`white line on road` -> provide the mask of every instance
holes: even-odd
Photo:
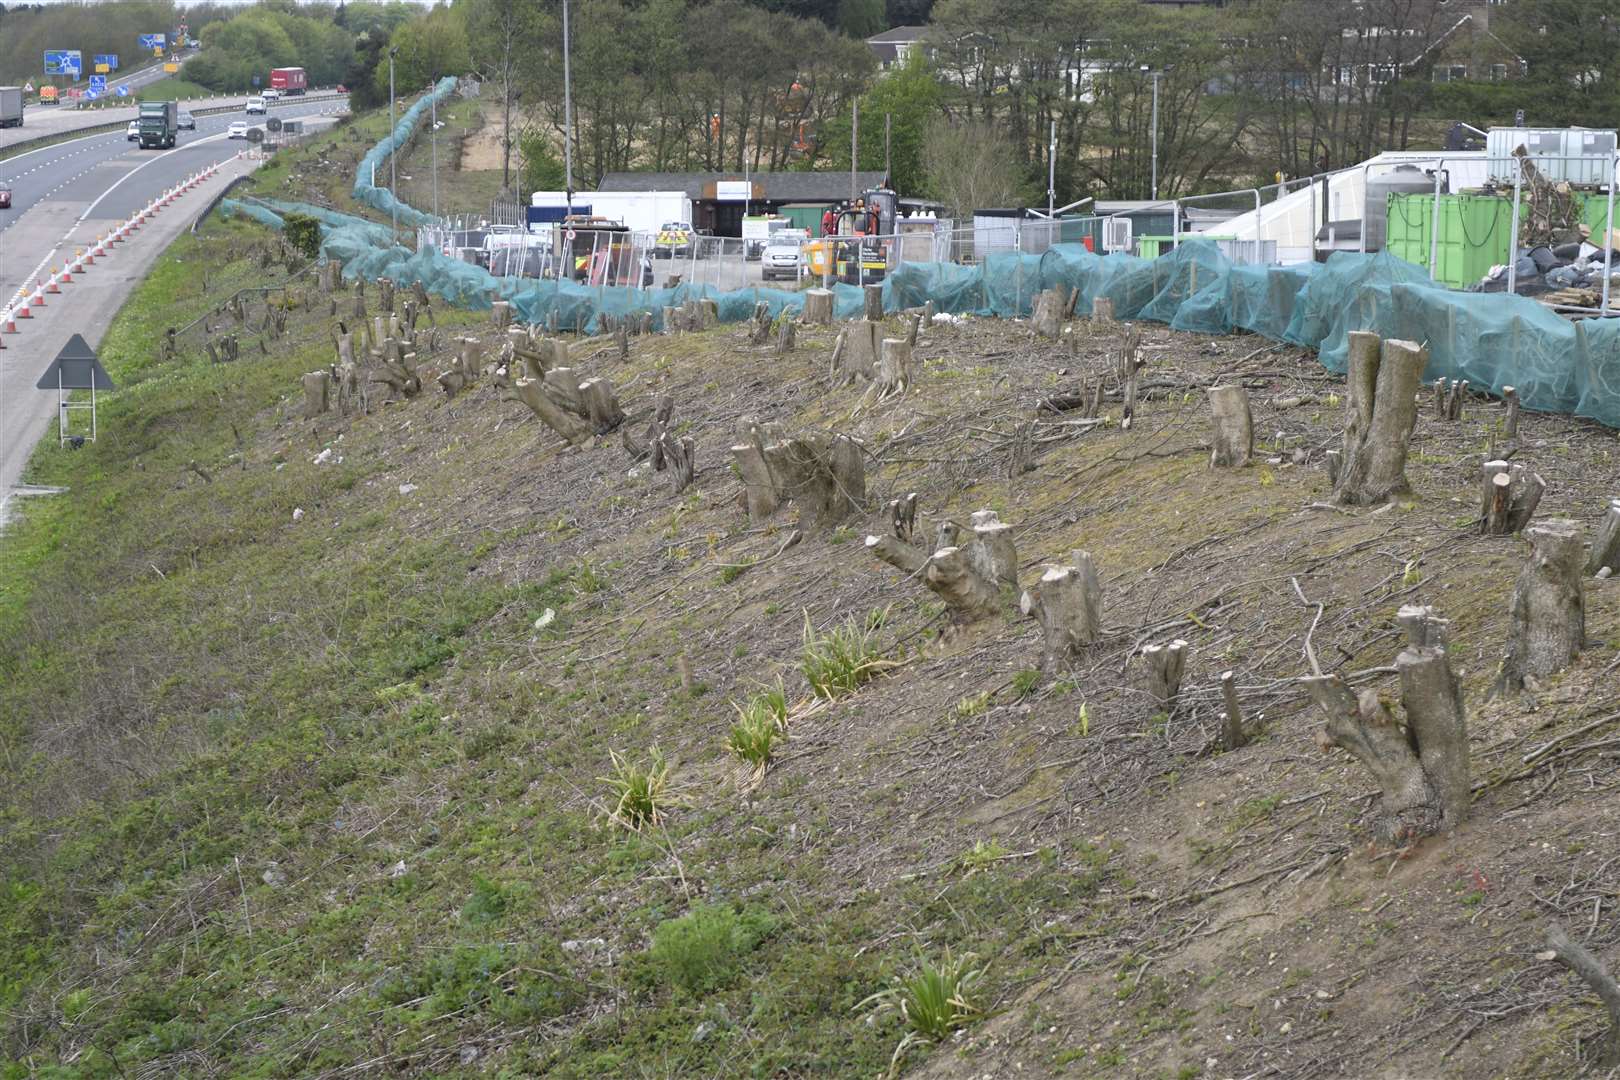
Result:
[[[178,152],[209,142],[227,138],[227,133],[221,133],[199,138],[158,155],[128,171],[108,188],[88,207],[75,224],[63,238],[64,242],[76,229],[78,224],[86,220],[98,205],[124,182],[141,170]]]

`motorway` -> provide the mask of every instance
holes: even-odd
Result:
[[[55,414],[55,395],[33,389],[36,381],[72,333],[80,333],[95,348],[119,307],[167,244],[180,233],[229,179],[249,172],[255,163],[237,157],[249,144],[225,138],[225,129],[240,113],[197,118],[197,131],[183,131],[174,150],[141,151],[122,134],[90,136],[33,151],[0,163],[0,185],[13,189],[13,208],[0,211],[0,313],[18,293],[31,291],[35,283],[170,189],[214,164],[225,164],[207,183],[185,194],[83,273],[17,325],[19,333],[6,334],[0,321],[0,516],[31,454]],[[343,101],[321,100],[293,104],[278,110],[279,116],[317,118],[346,107]]]

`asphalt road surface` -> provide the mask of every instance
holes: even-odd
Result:
[[[243,118],[240,113],[198,118],[197,132],[183,131],[176,149],[142,151],[119,135],[90,137],[60,144],[0,163],[0,184],[13,190],[13,209],[0,211],[0,310],[20,291],[30,291],[33,284],[168,189],[215,163],[227,163],[208,182],[184,194],[88,269],[33,311],[33,318],[17,321],[18,333],[8,334],[0,327],[0,465],[0,523],[34,447],[50,427],[56,410],[56,396],[33,387],[67,339],[78,332],[95,348],[119,307],[169,242],[185,229],[228,181],[251,170],[255,163],[238,156],[249,144],[223,136],[229,122]],[[314,101],[287,107],[279,115],[315,117],[342,107],[342,102]]]
[[[25,110],[24,123],[21,127],[0,129],[0,149],[33,139],[116,122],[125,122],[136,117],[139,109],[132,104],[128,106],[83,109],[31,106]],[[182,109],[196,108],[241,107],[250,95],[222,95],[217,97],[192,99],[178,103]],[[284,110],[305,104],[306,100],[291,98],[271,105],[272,110],[282,115],[295,115]],[[336,99],[325,92],[314,92],[325,97],[325,104],[331,105]],[[160,66],[157,70],[159,77],[163,74]]]

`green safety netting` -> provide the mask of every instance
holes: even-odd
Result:
[[[437,83],[432,91],[413,104],[398,121],[392,132],[375,145],[361,161],[357,170],[352,194],[355,199],[383,213],[393,215],[397,206],[398,218],[412,226],[429,223],[435,219],[418,211],[402,201],[396,201],[391,191],[372,184],[373,172],[381,169],[395,148],[403,148],[435,100],[441,102],[456,90],[457,77],[447,75]]]
[[[1037,293],[1055,287],[1078,290],[1078,310],[1089,311],[1097,296],[1112,300],[1116,319],[1152,319],[1182,330],[1210,333],[1245,331],[1315,349],[1326,368],[1345,370],[1348,332],[1359,329],[1428,344],[1431,356],[1424,378],[1465,379],[1474,387],[1497,393],[1514,385],[1525,408],[1571,413],[1620,427],[1620,320],[1569,322],[1528,297],[1454,292],[1430,280],[1425,270],[1389,254],[1333,253],[1326,263],[1283,267],[1234,266],[1211,241],[1188,239],[1159,259],[1094,254],[1082,244],[1056,244],[1038,256],[1014,252],[988,255],[978,266],[919,262],[898,267],[882,284],[886,311],[933,305],[938,312],[1003,317],[1027,316]],[[405,286],[420,281],[427,290],[463,307],[486,308],[494,296],[509,299],[519,321],[543,324],[555,313],[558,325],[595,332],[599,315],[627,316],[649,311],[660,329],[663,309],[702,297],[717,301],[721,321],[743,321],[762,300],[772,316],[802,310],[802,292],[758,287],[722,292],[711,286],[642,289],[495,276],[430,249],[413,252],[391,242],[389,228],[323,208],[268,199],[250,202],[226,199],[221,212],[242,213],[279,228],[286,212],[309,213],[322,223],[322,253],[343,262],[345,278],[387,276]],[[388,193],[363,182],[392,145],[408,138],[428,105],[424,97],[362,161],[355,196],[387,214],[395,208]],[[857,318],[864,304],[860,287],[833,285],[835,318]],[[430,219],[401,202],[400,217],[413,225]],[[455,79],[445,79],[433,92],[441,96],[453,91]]]

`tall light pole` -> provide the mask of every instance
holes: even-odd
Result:
[[[571,95],[571,79],[568,0],[562,0],[562,21],[565,98],[565,169],[566,215],[572,216],[573,175],[572,170],[572,145],[573,141]]]
[[[439,215],[439,203],[437,169],[436,136],[437,129],[436,112],[436,103],[437,95],[436,90],[437,78],[433,78],[429,85],[431,119],[430,123],[432,156],[433,204],[433,213],[436,223]]]
[[[396,163],[398,147],[395,143],[397,123],[395,116],[395,58],[399,50],[398,45],[389,49],[390,117],[390,185],[392,220],[392,242],[397,244],[397,170]]]
[[[1152,105],[1150,134],[1151,148],[1151,181],[1150,196],[1153,201],[1158,200],[1158,186],[1157,182],[1158,162],[1157,128],[1159,105],[1159,83],[1165,71],[1152,70]],[[1140,70],[1146,74],[1150,71],[1149,65],[1142,65]]]

